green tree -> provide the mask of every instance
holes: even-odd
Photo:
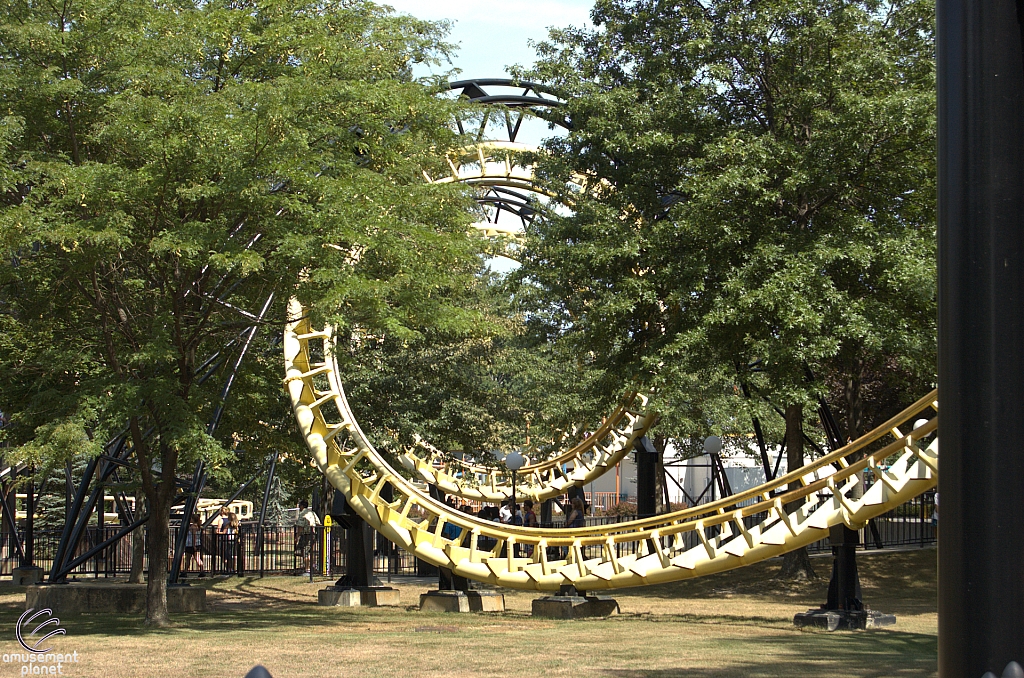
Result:
[[[444,152],[458,141],[448,126],[455,104],[410,78],[411,63],[444,54],[443,27],[395,15],[368,2],[280,0],[172,2],[77,0],[56,4],[11,0],[4,3],[0,31],[0,127],[3,160],[0,172],[0,249],[7,264],[0,271],[0,317],[9,351],[0,356],[0,399],[13,424],[3,431],[21,456],[62,462],[75,453],[91,454],[126,425],[150,511],[147,622],[165,625],[169,511],[176,498],[175,471],[203,458],[213,467],[229,462],[236,440],[269,442],[280,430],[279,398],[255,395],[267,388],[266,371],[239,377],[232,397],[245,405],[215,437],[206,427],[219,403],[220,380],[199,381],[201,362],[254,323],[273,335],[285,320],[284,301],[296,293],[316,317],[343,327],[358,326],[412,339],[424,327],[471,327],[478,315],[456,305],[479,267],[476,243],[465,235],[472,214],[460,189],[423,185],[421,171],[439,172]],[[274,294],[261,323],[253,318]]]
[[[482,462],[499,462],[504,453],[527,444],[543,446],[571,434],[574,425],[589,424],[604,402],[586,396],[595,376],[558,353],[516,308],[517,302],[505,283],[493,275],[481,275],[467,304],[487,320],[471,334],[424,328],[418,340],[353,333],[338,354],[348,396],[361,420],[384,449],[396,451],[413,443],[417,435],[441,450],[465,452]]]
[[[599,0],[591,14],[596,28],[559,30],[538,47],[540,62],[522,77],[552,86],[566,98],[570,133],[547,142],[548,157],[539,159],[541,174],[573,214],[535,221],[529,233],[522,276],[543,288],[564,319],[564,337],[621,378],[639,378],[657,387],[656,407],[669,414],[670,437],[690,437],[702,419],[721,427],[746,425],[754,400],[723,400],[733,384],[746,383],[784,408],[813,403],[826,380],[850,385],[843,393],[855,421],[863,366],[895,360],[913,385],[905,399],[935,380],[935,227],[934,4],[928,0],[873,1],[819,0],[715,1]],[[714,386],[703,398],[686,393],[697,380]],[[808,366],[819,380],[807,379]]]

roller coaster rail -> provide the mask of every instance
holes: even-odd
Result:
[[[284,340],[287,388],[299,428],[320,470],[365,521],[399,546],[426,561],[473,580],[520,589],[555,590],[570,584],[581,590],[604,589],[665,582],[719,572],[775,556],[824,538],[832,526],[843,524],[855,529],[936,485],[938,468],[938,439],[923,447],[919,443],[936,431],[937,417],[907,433],[901,432],[929,410],[939,411],[935,391],[881,426],[857,440],[773,481],[708,505],[626,523],[573,530],[551,530],[500,525],[458,512],[427,494],[392,467],[365,436],[351,410],[331,360],[332,344],[330,330],[313,330],[298,301],[291,300],[288,313],[297,320],[287,325]],[[636,554],[618,558],[616,544],[637,543]],[[870,468],[875,481],[862,495],[861,471]],[[459,528],[459,537],[450,540],[442,535],[446,523]],[[323,405],[331,401],[339,419],[327,421]],[[311,340],[320,343],[321,356],[310,353]],[[332,385],[327,391],[317,384],[325,377]],[[800,488],[787,492],[789,483],[800,483]],[[386,485],[394,499],[384,500]],[[560,557],[548,555],[557,547]]]
[[[568,584],[579,590],[607,589],[677,580],[727,570],[788,552],[824,538],[832,526],[862,527],[871,519],[936,486],[938,467],[938,438],[925,445],[925,439],[936,432],[937,416],[906,434],[901,431],[928,410],[939,411],[934,391],[879,428],[793,472],[708,505],[628,522],[568,530],[505,526],[458,512],[421,489],[419,480],[459,496],[494,501],[510,496],[492,473],[483,484],[471,463],[449,460],[425,443],[401,455],[402,464],[416,475],[415,482],[400,474],[375,448],[359,426],[345,395],[335,361],[332,328],[312,328],[304,308],[293,298],[284,337],[285,383],[300,430],[319,468],[360,517],[394,543],[430,563],[453,571],[457,576],[512,588],[555,591]],[[451,176],[437,181],[458,182],[488,190],[499,187],[537,191],[531,167],[518,165],[512,124],[508,140],[485,141],[486,113],[476,141],[450,161]],[[628,426],[618,431],[615,412],[604,428],[565,456],[583,450],[600,453],[575,457],[573,472],[600,474],[612,467],[654,420],[653,414],[628,409],[620,408]],[[559,477],[561,454],[552,460],[549,475],[529,468],[524,496],[540,499],[561,494],[574,479]],[[595,436],[604,434],[620,446],[614,451]],[[870,469],[873,484],[864,491],[863,470]]]

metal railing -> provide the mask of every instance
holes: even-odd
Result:
[[[936,543],[936,524],[931,520],[935,510],[935,491],[929,491],[870,521],[867,526],[860,531],[860,549],[866,550],[887,548],[920,547]],[[828,552],[831,548],[830,542],[826,539],[811,544],[807,549],[811,552]]]
[[[316,575],[331,576],[345,574],[347,542],[345,529],[319,526],[312,528],[284,527],[268,527],[264,529],[264,545],[260,554],[256,524],[243,524],[237,534],[219,534],[212,528],[201,530],[194,546],[186,546],[181,572],[187,576],[236,574],[241,575],[283,574],[302,574],[311,568]],[[70,577],[112,577],[124,575],[131,571],[132,541],[126,538],[100,552],[70,572]],[[415,558],[379,535],[375,535],[374,554],[374,572],[379,576],[416,573]],[[35,530],[35,564],[47,571],[51,568],[61,535],[61,530]],[[119,531],[121,526],[87,527],[75,556],[84,554]],[[12,536],[5,532],[0,539],[0,576],[9,576],[20,563]],[[175,544],[177,529],[171,527],[169,545]],[[150,555],[146,552],[143,567],[148,568]],[[144,527],[138,533],[139,538],[145,538]]]
[[[265,527],[262,554],[259,549],[256,524],[243,524],[237,534],[217,534],[213,528],[202,530],[194,553],[187,547],[181,571],[188,577],[204,575],[223,575],[304,574],[310,570],[317,576],[339,576],[346,573],[347,532],[339,527]],[[866,550],[930,545],[936,542],[936,527],[932,520],[934,509],[934,491],[929,491],[872,520],[861,532],[860,548]],[[124,539],[81,564],[69,574],[73,577],[113,577],[127,574],[131,568],[132,541]],[[374,535],[374,572],[379,578],[394,574],[412,575],[417,573],[416,557],[399,548],[379,534]],[[61,531],[44,529],[35,531],[35,564],[49,571],[61,535]],[[5,531],[0,537],[0,576],[10,576],[13,568],[20,564],[12,536]],[[121,526],[88,527],[75,555],[84,554],[116,533]],[[585,516],[585,526],[607,525],[634,520],[637,516]],[[617,557],[634,553],[638,542],[616,544]],[[812,552],[828,552],[832,546],[825,538],[810,545],[807,549]],[[542,525],[554,528],[564,527],[564,518]],[[479,550],[488,550],[494,546],[481,537]],[[172,526],[169,543],[174,544],[177,529]],[[694,534],[686,534],[685,539],[695,538]],[[148,555],[143,568],[148,568]]]

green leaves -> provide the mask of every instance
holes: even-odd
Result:
[[[134,443],[142,464],[162,467],[166,485],[179,461],[227,465],[239,440],[256,459],[283,442],[281,408],[278,360],[247,354],[229,399],[260,410],[222,419],[230,429],[206,432],[256,313],[275,294],[259,330],[272,337],[286,320],[284,304],[297,293],[315,316],[358,331],[410,339],[432,330],[464,334],[480,323],[481,313],[460,307],[480,268],[479,245],[465,236],[473,205],[460,189],[425,187],[422,171],[434,172],[458,138],[448,125],[457,104],[434,96],[433,86],[411,81],[410,63],[444,56],[443,29],[369,3],[292,1],[165,3],[82,0],[51,6],[11,0],[0,17],[0,255],[15,263],[0,270],[0,310],[10,350],[0,357],[0,407],[14,422],[4,435],[36,457],[96,450],[71,441],[83,430],[114,435],[134,416],[152,436]],[[269,401],[256,390],[275,389]]]
[[[623,379],[641,378],[658,386],[663,411],[681,407],[674,435],[685,436],[706,425],[687,403],[710,382],[731,398],[729,383],[751,382],[780,403],[811,401],[825,386],[807,380],[806,369],[839,381],[861,372],[866,361],[897,358],[923,389],[933,380],[935,354],[933,9],[928,2],[854,3],[823,0],[724,1],[712,3],[601,0],[592,13],[597,30],[555,31],[538,49],[542,61],[523,77],[553,85],[563,91],[573,128],[566,137],[550,141],[539,171],[574,213],[533,224],[522,273],[565,318],[563,339]],[[722,422],[732,417],[707,397],[707,412]],[[587,189],[573,193],[565,185],[577,176],[587,177]],[[737,398],[733,411],[746,409]]]

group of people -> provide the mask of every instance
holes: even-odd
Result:
[[[511,498],[500,506],[485,505],[475,514],[472,505],[464,504],[457,506],[450,497],[446,502],[452,509],[487,520],[509,525],[535,528],[541,526],[536,510],[536,503],[529,499],[523,501],[522,507]],[[576,497],[571,500],[563,528],[579,528],[585,526],[586,507],[582,499]],[[451,523],[446,523],[442,530],[442,537],[453,540],[458,539],[461,534],[461,528]],[[496,539],[481,535],[478,539],[478,548],[486,551],[495,547]],[[526,544],[522,545],[516,544],[516,555],[528,557],[533,556],[533,546]]]
[[[231,511],[226,506],[221,508],[218,516],[213,525],[212,538],[208,533],[207,538],[213,542],[204,545],[204,538],[202,522],[198,513],[192,516],[185,539],[185,557],[184,570],[195,571],[201,576],[205,573],[204,564],[204,555],[221,558],[223,565],[222,571],[229,573],[239,572],[241,543],[238,537],[240,526],[240,520],[237,514]]]
[[[451,507],[470,515],[475,515],[481,519],[517,526],[534,527],[541,527],[536,510],[536,503],[527,498],[521,506],[512,499],[505,501],[500,507],[488,505],[483,506],[478,513],[474,513],[473,507],[467,503],[457,507],[451,499],[446,502]],[[570,503],[570,508],[566,515],[564,527],[569,528],[577,528],[585,526],[586,509],[583,500],[575,496]]]

